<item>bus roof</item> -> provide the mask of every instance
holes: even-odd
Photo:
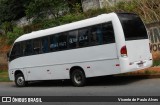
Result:
[[[42,30],[36,31],[26,34],[23,35],[18,38],[17,38],[15,42],[18,42],[31,39],[42,37],[47,35],[51,35],[59,33],[68,31],[81,28],[93,25],[99,24],[105,22],[110,21],[114,18],[113,17],[117,16],[116,13],[113,12],[113,13],[99,15],[95,17],[79,21],[63,25],[62,25],[55,27]]]

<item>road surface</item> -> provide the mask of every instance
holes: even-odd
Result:
[[[10,82],[0,83],[0,96],[160,96],[160,78],[153,78],[147,79],[149,78],[133,77],[101,77],[97,78],[87,79],[87,86],[83,87],[73,87],[70,81],[67,80],[63,81],[45,81],[32,83],[27,87],[19,88],[15,86],[14,82]],[[146,105],[148,104],[149,105],[149,103],[142,103]],[[83,102],[79,103],[77,104],[79,105],[83,104],[81,103]],[[62,102],[61,104],[57,103],[55,104],[62,105]],[[65,105],[68,103],[63,103],[63,105]],[[96,104],[97,103],[92,103],[92,105]],[[101,105],[101,102],[98,104]],[[70,105],[71,103],[67,104]],[[132,105],[131,102],[130,105]],[[160,103],[156,103],[159,104],[160,104]]]

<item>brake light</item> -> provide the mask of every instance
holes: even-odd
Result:
[[[121,55],[121,57],[127,57],[127,50],[126,46],[123,46],[120,51]]]

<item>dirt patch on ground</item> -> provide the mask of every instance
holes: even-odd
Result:
[[[10,45],[6,45],[6,39],[2,38],[0,38],[0,70],[7,70],[8,69],[7,60],[7,54],[9,51],[11,47]]]
[[[156,75],[154,74],[159,75],[160,75],[160,66],[156,66],[158,67],[152,67],[145,69],[144,69],[137,71],[126,73],[123,75]]]
[[[152,52],[152,56],[154,60],[159,60],[160,58],[160,52]]]

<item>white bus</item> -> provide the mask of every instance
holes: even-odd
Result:
[[[152,66],[152,55],[150,51],[149,45],[149,41],[147,33],[145,26],[140,18],[136,14],[130,13],[111,13],[107,14],[103,14],[96,17],[91,18],[56,27],[38,31],[23,35],[17,39],[14,43],[11,51],[9,55],[9,76],[10,80],[15,81],[15,83],[18,87],[22,87],[26,85],[29,81],[47,80],[71,79],[74,86],[84,86],[86,82],[86,78],[93,77],[108,75],[116,74],[134,71],[146,68]]]

